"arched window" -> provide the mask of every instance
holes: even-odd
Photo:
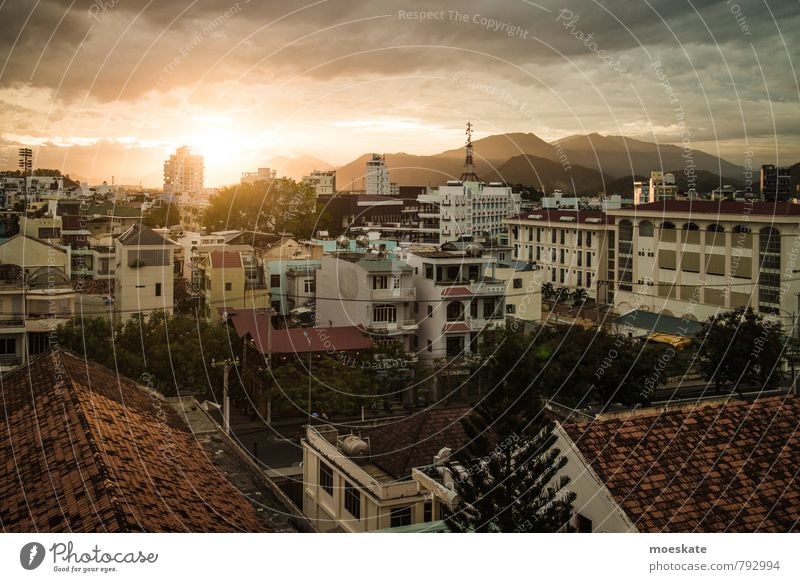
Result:
[[[752,233],[751,228],[745,225],[738,225],[733,228],[733,232],[739,234],[748,234]]]
[[[389,304],[387,305],[375,305],[373,309],[373,322],[384,323],[395,323],[397,320],[397,306]]]
[[[619,241],[633,241],[633,225],[630,220],[624,219],[619,224]]]
[[[698,225],[692,222],[689,222],[684,224],[682,228],[683,228],[684,231],[698,231],[699,229]]]
[[[464,308],[462,303],[458,301],[455,301],[448,304],[446,312],[448,321],[462,321],[464,318]]]
[[[654,237],[654,224],[649,221],[642,221],[639,225],[639,235],[642,237]]]
[[[707,228],[708,231],[713,232],[725,232],[725,231],[724,227],[716,223],[712,223],[714,224],[710,224]]]
[[[675,224],[667,221],[668,222],[664,222],[661,224],[661,228],[667,230],[675,230]]]

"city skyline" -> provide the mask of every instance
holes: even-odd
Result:
[[[2,41],[7,55],[0,70],[0,148],[0,166],[12,168],[17,146],[33,146],[39,167],[55,167],[89,179],[160,185],[163,160],[178,147],[186,144],[204,154],[208,186],[238,182],[240,172],[263,165],[275,156],[311,155],[338,166],[371,151],[433,154],[463,145],[463,121],[473,119],[477,138],[509,132],[533,133],[548,141],[594,132],[678,145],[683,143],[741,166],[750,151],[755,163],[791,164],[800,158],[797,106],[800,91],[793,68],[792,40],[798,15],[790,6],[739,2],[704,2],[670,6],[579,3],[566,7],[551,2],[495,4],[473,1],[453,7],[415,2],[345,3],[325,0],[289,10],[277,4],[228,1],[157,5],[136,1],[23,4],[11,2],[0,10],[15,27]]]

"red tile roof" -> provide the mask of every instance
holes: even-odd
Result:
[[[457,287],[449,287],[442,290],[441,293],[442,296],[468,296],[473,294],[468,287],[463,287],[459,286]]]
[[[739,401],[621,419],[602,420],[564,426],[565,430],[639,531],[649,532],[786,532],[800,530],[800,478],[796,469],[800,454],[800,399],[790,396],[759,399],[751,403]]]
[[[361,435],[370,439],[370,461],[397,479],[409,478],[412,469],[432,465],[434,456],[444,447],[451,448],[455,454],[470,441],[460,420],[471,412],[471,407],[463,406],[428,409],[378,427],[362,430]]]
[[[470,327],[466,323],[460,322],[455,323],[449,323],[444,326],[444,333],[453,332],[470,332]]]
[[[214,268],[242,268],[242,263],[240,252],[223,251],[214,251],[210,253],[211,266]]]
[[[628,211],[643,212],[651,213],[656,212],[703,214],[732,214],[741,215],[746,213],[750,215],[785,216],[800,216],[800,205],[787,202],[752,202],[693,200],[669,200],[655,202],[617,210],[609,210],[610,214]]]
[[[251,504],[214,465],[175,411],[156,395],[105,368],[62,350],[53,350],[4,375],[0,381],[3,406],[0,410],[0,450],[5,461],[0,469],[0,526],[6,532],[170,532],[261,531],[265,529]]]

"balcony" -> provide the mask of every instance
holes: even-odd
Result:
[[[466,317],[465,322],[469,327],[471,331],[478,331],[498,329],[505,327],[505,317],[501,314],[499,314],[492,318],[472,317]]]
[[[24,317],[22,314],[14,314],[10,315],[4,315],[0,316],[0,328],[24,328],[25,324]]]
[[[400,320],[393,322],[370,322],[368,325],[369,330],[375,333],[396,334],[401,334],[415,331],[419,328],[415,319],[408,319],[406,320]]]
[[[22,354],[4,354],[0,356],[0,368],[9,368],[20,365],[22,362]]]
[[[413,288],[376,289],[371,290],[371,301],[386,301],[390,302],[397,301],[414,301],[416,298],[416,289],[412,287]]]
[[[469,288],[472,293],[476,295],[504,295],[506,291],[506,286],[505,282],[496,280],[485,280],[481,281],[470,282]]]

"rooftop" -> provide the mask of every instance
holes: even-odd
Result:
[[[119,236],[118,240],[122,245],[129,246],[143,245],[146,246],[177,246],[177,243],[165,238],[148,227],[139,223],[135,223],[122,234]]]
[[[242,268],[242,259],[239,252],[223,251],[214,251],[210,253],[210,260],[212,268]]]
[[[557,223],[566,225],[570,223],[601,224],[613,224],[613,218],[609,216],[604,212],[596,210],[566,210],[542,208],[531,211],[522,213],[518,215],[507,219],[509,221],[526,221],[542,223]],[[575,220],[563,220],[561,218]]]
[[[653,333],[662,333],[687,337],[697,335],[702,329],[702,323],[696,321],[644,310],[634,310],[617,317],[614,321],[617,325],[627,325]]]
[[[84,532],[206,532],[271,531],[269,525],[198,444],[196,436],[161,396],[99,365],[62,350],[52,350],[3,375],[1,389],[5,407],[0,412],[0,450],[7,461],[0,469],[0,521],[5,531]]]
[[[609,214],[623,214],[632,212],[639,213],[675,213],[708,214],[716,215],[721,214],[735,214],[741,217],[743,214],[771,216],[800,216],[800,205],[789,202],[749,202],[727,201],[693,200],[668,200],[638,205],[633,207],[613,210],[609,210]]]
[[[797,459],[800,454],[800,400],[794,395],[757,399],[752,402],[730,400],[723,404],[690,406],[676,411],[640,414],[622,419],[600,420],[563,427],[602,482],[640,532],[788,532],[800,529],[800,478],[797,473]]]

